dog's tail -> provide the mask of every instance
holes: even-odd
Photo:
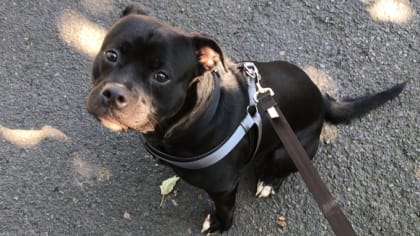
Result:
[[[398,84],[389,89],[373,95],[369,95],[357,98],[345,99],[338,101],[328,95],[324,96],[324,101],[326,105],[326,120],[334,124],[344,123],[348,123],[351,119],[363,116],[363,115],[376,108],[388,101],[396,97],[401,93],[407,83],[405,82]]]

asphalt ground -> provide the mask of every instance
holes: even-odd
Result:
[[[160,186],[162,181],[174,175],[171,169],[158,163],[145,152],[136,133],[113,133],[103,128],[87,112],[85,106],[86,97],[91,86],[89,76],[92,58],[105,31],[119,15],[128,1],[96,0],[65,1],[53,0],[33,1],[29,0],[0,1],[0,235],[198,235],[203,220],[213,205],[205,193],[180,180],[160,208]],[[420,140],[419,136],[420,112],[419,1],[376,0],[350,1],[338,0],[232,1],[158,0],[141,2],[155,16],[171,25],[190,31],[202,32],[213,36],[233,60],[286,60],[301,66],[315,80],[324,81],[323,89],[338,97],[356,96],[381,90],[403,81],[408,81],[406,90],[399,97],[351,124],[328,128],[314,163],[359,235],[420,235],[419,187],[420,171]],[[252,180],[244,182],[237,197],[237,206],[233,228],[222,235],[333,235],[331,230],[299,175],[295,174],[288,178],[277,195],[267,199],[255,199]],[[276,224],[279,216],[284,217],[287,224],[283,229]]]

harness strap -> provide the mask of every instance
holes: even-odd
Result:
[[[216,163],[222,159],[229,154],[250,129],[252,128],[255,123],[255,121],[251,115],[248,113],[234,132],[223,144],[219,146],[207,153],[194,157],[177,157],[163,152],[154,147],[148,143],[145,143],[146,150],[154,156],[166,162],[181,168],[190,169],[200,169],[208,167]]]
[[[254,98],[257,94],[257,90],[255,80],[250,77],[251,76],[246,76],[247,84],[248,82],[248,87],[249,105],[247,111],[247,115],[251,113],[254,113],[252,117],[254,121],[254,125],[256,125],[258,132],[257,142],[254,151],[253,156],[252,154],[251,159],[255,156],[257,152],[261,142],[262,136],[262,122],[260,114],[258,110],[258,107],[256,102]]]

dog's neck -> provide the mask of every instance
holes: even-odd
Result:
[[[191,84],[186,101],[179,113],[169,120],[169,127],[165,132],[163,138],[167,141],[177,139],[181,136],[185,136],[187,130],[193,130],[195,125],[196,127],[199,120],[201,124],[211,122],[216,114],[217,108],[219,104],[221,92],[220,83],[220,76],[216,69],[215,71],[208,72],[195,78],[195,82]]]
[[[154,146],[173,155],[186,156],[197,155],[209,150],[222,142],[225,138],[229,137],[245,114],[247,98],[242,96],[246,91],[246,87],[238,80],[238,76],[234,74],[236,70],[235,65],[231,64],[229,70],[225,70],[223,65],[217,66],[216,72],[207,72],[200,76],[191,87],[186,102],[180,112],[162,126],[159,133],[145,135],[146,139]],[[239,108],[244,107],[239,112],[231,110],[233,108]]]

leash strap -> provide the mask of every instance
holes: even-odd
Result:
[[[272,96],[274,94],[272,90],[268,88],[262,88],[259,83],[260,77],[255,65],[253,65],[257,75],[255,75],[254,80],[256,79],[257,87],[260,88],[257,92],[255,99],[258,103],[261,109],[267,116],[273,128],[279,137],[285,148],[298,170],[310,191],[313,195],[319,206],[324,216],[328,221],[336,236],[354,236],[356,235],[350,223],[338,206],[337,203],[323,182],[304,149],[275,101]]]

